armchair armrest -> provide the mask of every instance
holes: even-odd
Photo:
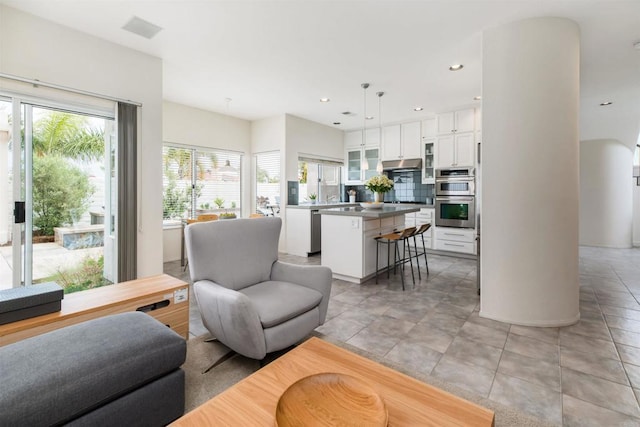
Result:
[[[323,296],[319,306],[320,316],[320,324],[323,324],[326,318],[331,289],[332,279],[332,272],[330,268],[323,266],[297,265],[277,261],[272,265],[271,276],[271,280],[288,282],[304,286],[320,292]]]
[[[266,355],[266,344],[263,329],[257,311],[247,296],[232,289],[228,289],[208,280],[201,280],[194,283],[194,291],[199,309],[205,326],[219,341],[243,355],[250,358],[261,359]]]

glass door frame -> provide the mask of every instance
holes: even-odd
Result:
[[[12,104],[12,123],[11,130],[13,182],[12,195],[14,207],[16,201],[24,201],[25,219],[24,223],[15,223],[15,209],[12,227],[12,288],[20,287],[33,284],[33,202],[32,191],[26,191],[32,189],[33,179],[33,149],[32,145],[33,129],[33,108],[35,107],[112,120],[114,128],[117,128],[116,105],[115,102],[112,110],[69,102],[61,102],[53,100],[8,92],[0,91],[0,96]],[[110,220],[104,222],[106,227],[113,217],[115,232],[113,250],[117,249],[117,221],[118,209],[116,205],[115,212],[111,211]],[[111,176],[111,166],[115,167],[115,176],[117,177],[117,161],[113,165],[109,155],[105,159],[105,173],[108,181]],[[113,256],[112,276],[117,278],[117,252]],[[117,141],[105,141],[105,146],[112,145],[117,151]],[[109,231],[105,228],[104,239],[110,238],[111,232],[109,225]],[[112,200],[105,200],[105,204],[110,204]],[[22,132],[24,126],[24,139]],[[104,183],[111,188],[109,183]],[[114,187],[111,191],[117,191]]]

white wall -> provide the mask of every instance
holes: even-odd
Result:
[[[46,82],[140,102],[144,105],[140,110],[138,152],[141,159],[138,184],[139,194],[138,263],[137,268],[139,278],[162,273],[162,178],[160,165],[162,158],[162,63],[160,59],[117,45],[4,6],[0,6],[0,72],[36,79]],[[0,79],[0,89],[8,89],[50,98],[77,99],[61,92],[19,84]],[[93,103],[88,97],[84,102]]]
[[[180,144],[234,151],[243,153],[242,174],[242,215],[246,216],[252,210],[251,196],[251,122],[224,115],[171,102],[163,101],[163,141]],[[179,260],[181,256],[181,236],[182,228],[172,228],[163,229],[163,262]]]
[[[634,215],[633,222],[633,246],[638,247],[640,246],[640,188],[637,184],[636,178],[633,178],[632,182],[633,194],[633,211]]]
[[[481,275],[481,316],[510,323],[534,326],[556,326],[574,323],[579,317],[578,250],[579,186],[579,159],[578,132],[580,37],[577,23],[561,18],[536,18],[522,21],[485,31],[483,35],[482,128],[483,133]]]
[[[298,176],[298,160],[299,154],[304,154],[340,161],[344,159],[343,131],[338,129],[307,120],[292,115],[286,114],[286,165],[285,176],[287,181],[297,180]]]
[[[630,177],[632,169],[632,153],[628,146],[618,141],[612,140],[590,140],[580,142],[580,245],[620,248],[629,248],[632,244],[633,201],[632,184]]]

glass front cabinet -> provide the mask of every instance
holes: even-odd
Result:
[[[361,148],[359,147],[347,149],[346,155],[347,163],[346,184],[351,185],[363,184],[367,180],[374,176],[378,175],[376,168],[378,164],[380,153],[379,147],[369,147]],[[366,162],[367,168],[363,170],[363,163]]]
[[[433,183],[435,179],[435,139],[424,139],[424,150],[423,173],[423,183]]]

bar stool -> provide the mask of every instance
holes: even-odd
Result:
[[[431,225],[430,223],[426,223],[421,225],[416,231],[413,236],[416,260],[418,260],[420,255],[424,255],[425,262],[427,271],[427,275],[429,275],[429,269],[426,251],[426,248],[424,240],[424,233],[430,229]],[[416,241],[416,236],[420,235],[422,242],[423,251],[418,253],[418,247]],[[421,279],[419,265],[418,267],[419,279]]]
[[[393,243],[394,249],[394,261],[393,266],[395,275],[397,266],[401,264],[401,280],[403,292],[405,290],[404,277],[404,265],[408,260],[410,264],[413,283],[415,287],[415,280],[412,261],[411,250],[407,248],[406,241],[416,233],[416,227],[410,227],[400,231],[396,231],[375,237],[376,243],[376,283],[378,283],[379,267],[379,248],[380,244],[387,244],[387,278],[389,278],[390,262],[390,247]],[[398,244],[399,242],[403,242],[403,255],[401,259]],[[407,249],[409,253],[409,257],[407,259],[406,255]]]

